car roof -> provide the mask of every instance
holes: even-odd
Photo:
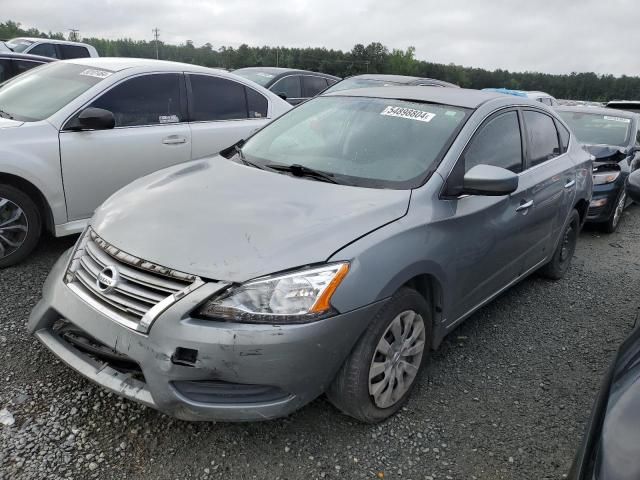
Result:
[[[428,77],[422,77],[387,74],[362,74],[345,78],[344,80],[353,79],[355,78],[365,80],[377,80],[400,84],[413,84],[421,82],[432,82],[441,85],[445,85],[453,87],[458,87],[458,85],[441,80]]]
[[[0,58],[8,58],[15,59],[30,60],[44,62],[52,62],[57,60],[54,58],[37,55],[27,54],[14,52],[10,52],[0,51]]]
[[[42,42],[59,44],[68,45],[76,45],[89,46],[89,44],[78,42],[63,40],[47,38],[37,37],[19,37],[15,37],[4,42],[7,43],[13,41],[21,40],[25,40],[35,42]]]
[[[523,98],[507,96],[499,93],[461,88],[447,88],[426,86],[418,88],[414,86],[389,86],[385,87],[371,87],[330,92],[323,95],[327,97],[334,96],[340,96],[363,97],[395,99],[421,102],[436,103],[474,109],[488,101],[496,99],[504,100],[512,98],[514,104],[525,102],[538,106],[536,102]]]
[[[311,74],[318,75],[329,78],[340,79],[340,77],[320,72],[298,69],[294,69],[282,67],[246,67],[234,70],[235,71],[252,71],[268,73],[275,76],[280,76],[286,74],[298,73],[305,74]]]
[[[608,115],[631,119],[640,117],[638,113],[611,108],[603,107],[577,106],[558,106],[553,108],[557,111],[560,111],[592,114],[603,115]]]
[[[87,57],[83,58],[79,58],[64,60],[62,62],[88,66],[96,68],[101,68],[116,72],[133,68],[174,71],[177,69],[184,71],[189,71],[196,72],[201,71],[210,73],[213,69],[217,72],[230,74],[224,70],[184,63],[160,60],[139,58],[117,57]]]
[[[640,105],[640,100],[614,100],[607,102],[607,104],[636,104]]]

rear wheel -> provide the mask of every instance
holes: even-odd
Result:
[[[16,264],[28,256],[35,247],[40,237],[41,231],[41,219],[39,211],[33,200],[23,192],[10,185],[0,184],[0,268]]]
[[[412,289],[402,287],[377,314],[370,327],[360,339],[347,359],[327,392],[328,399],[343,412],[363,422],[374,423],[384,420],[395,413],[407,399],[421,370],[426,362],[431,344],[431,320],[429,307],[423,296]]]
[[[627,199],[626,191],[623,188],[618,197],[613,211],[612,212],[609,219],[601,225],[604,232],[609,233],[613,233],[617,230],[625,208]]]
[[[540,273],[548,278],[555,280],[561,279],[565,274],[569,267],[576,248],[580,225],[580,217],[578,212],[574,209],[571,214],[569,220],[563,232],[560,242],[557,247],[550,262],[540,269]]]

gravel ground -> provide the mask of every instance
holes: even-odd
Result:
[[[175,420],[102,391],[65,367],[25,332],[25,323],[51,264],[75,239],[46,240],[29,262],[0,272],[0,412],[6,408],[15,418],[14,426],[0,426],[0,480],[57,478],[144,479],[291,479],[336,478],[435,479],[562,479],[570,465],[601,378],[620,341],[626,336],[638,314],[637,287],[640,280],[640,206],[628,209],[618,234],[606,235],[590,230],[582,232],[573,265],[566,279],[556,283],[532,276],[471,317],[445,341],[403,412],[380,426],[361,425],[341,415],[322,397],[289,418],[265,423],[245,424],[192,424]]]

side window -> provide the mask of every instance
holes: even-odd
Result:
[[[24,60],[13,60],[14,69],[14,73],[17,75],[26,71],[32,68],[42,65],[44,63]]]
[[[300,76],[296,75],[285,77],[277,81],[270,89],[270,90],[278,95],[282,94],[286,95],[287,99],[298,98],[302,98],[300,80]]]
[[[528,138],[530,167],[546,161],[559,155],[561,150],[559,145],[558,136],[553,119],[549,116],[540,112],[529,110],[523,112]]]
[[[266,97],[249,87],[245,87],[247,96],[248,114],[248,118],[263,118],[267,117],[268,113],[268,101]]]
[[[560,123],[556,122],[557,129],[559,134],[561,146],[561,153],[565,153],[568,149],[570,134],[566,127]]]
[[[337,79],[328,78],[326,79],[328,86],[332,86],[333,85],[339,81],[341,81]]]
[[[200,75],[189,75],[191,85],[192,97],[192,104],[191,121],[198,121],[229,120],[247,118],[247,101],[244,85],[231,80],[221,78],[212,76]]]
[[[61,53],[61,58],[64,59],[83,58],[90,57],[89,51],[86,47],[74,45],[69,45],[60,44],[58,47]]]
[[[181,122],[180,87],[180,74],[152,74],[137,77],[127,80],[108,91],[92,103],[90,107],[102,108],[113,112],[116,120],[116,127],[124,127]]]
[[[42,43],[32,48],[27,52],[30,54],[39,55],[54,58],[58,58],[58,54],[56,48],[54,44],[46,43]]]
[[[327,82],[324,77],[308,76],[303,76],[303,96],[306,98],[314,97],[322,91],[327,88]]]
[[[12,74],[11,61],[6,59],[0,59],[0,82],[2,82],[13,76]]]
[[[546,97],[543,97],[539,99],[539,101],[546,105],[551,106],[552,104],[552,102],[550,98]]]
[[[477,165],[483,164],[505,168],[515,173],[522,172],[522,146],[520,128],[517,112],[511,111],[499,115],[489,120],[473,138],[464,155],[465,172]]]
[[[636,146],[639,146],[640,148],[640,122],[637,123],[637,127],[636,142]]]

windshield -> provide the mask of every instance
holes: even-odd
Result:
[[[629,142],[631,119],[623,117],[616,116],[614,111],[611,115],[565,111],[559,111],[558,113],[571,128],[580,142],[587,144],[599,145],[603,144],[621,147],[625,147]]]
[[[91,68],[75,64],[59,62],[54,62],[28,71],[1,84],[0,85],[0,115],[23,121],[38,121],[47,118],[74,99],[113,73],[107,70]]]
[[[318,97],[301,105],[255,134],[242,148],[245,160],[258,165],[299,165],[333,175],[336,182],[367,187],[405,189],[420,186],[438,163],[467,116],[468,110],[457,107],[389,99],[335,96],[331,97]]]
[[[8,41],[6,44],[12,51],[20,53],[23,52],[31,45],[36,42],[29,40],[17,38]]]
[[[274,74],[263,71],[252,69],[241,69],[231,72],[233,73],[247,79],[252,81],[264,87],[276,76]]]
[[[368,79],[353,77],[342,80],[327,89],[322,93],[327,93],[352,89],[375,87],[395,86],[402,85],[399,83],[386,81],[382,79]]]

